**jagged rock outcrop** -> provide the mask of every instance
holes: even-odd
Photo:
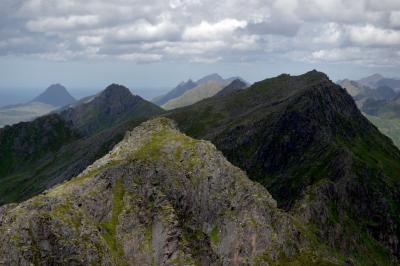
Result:
[[[0,265],[66,265],[271,265],[291,262],[297,265],[333,265],[336,259],[322,259],[318,247],[310,248],[309,234],[305,233],[292,217],[277,208],[275,202],[265,188],[249,180],[243,171],[229,163],[211,143],[192,139],[180,133],[170,119],[156,119],[145,123],[126,134],[125,138],[112,151],[89,167],[77,177],[23,203],[7,205],[0,208]]]

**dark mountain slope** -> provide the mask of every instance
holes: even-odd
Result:
[[[23,122],[12,126],[8,126],[0,130],[0,205],[10,200],[14,200],[19,197],[27,190],[34,190],[36,193],[41,192],[35,189],[37,180],[35,176],[40,174],[38,170],[35,166],[38,165],[46,165],[52,163],[51,157],[63,146],[75,141],[79,138],[79,134],[70,127],[60,116],[54,114],[38,118],[31,122]],[[31,174],[23,174],[27,172]]]
[[[63,145],[77,138],[78,134],[72,130],[68,124],[59,116],[54,114],[54,115],[45,116],[37,119],[31,122],[22,122],[13,126],[7,126],[4,128],[0,129],[0,176],[3,176],[17,169],[22,167],[24,163],[28,163],[33,162],[48,152],[57,150]]]
[[[370,99],[366,101],[362,109],[362,111],[370,115],[378,116],[388,118],[400,118],[400,95],[398,95],[398,96],[390,100],[378,100]]]
[[[95,97],[92,100],[61,112],[61,116],[67,121],[71,121],[75,129],[76,128],[85,135],[90,135],[101,130],[112,127],[131,119],[149,117],[159,114],[163,112],[161,108],[147,101],[136,95],[132,95],[128,88],[116,84],[112,84],[105,89],[105,90]]]
[[[399,79],[383,78],[377,82],[377,86],[387,86],[393,88],[397,91],[399,91],[400,89],[400,81]]]
[[[185,108],[178,109],[166,115],[177,121],[183,131],[193,136],[210,140],[218,147],[231,162],[247,171],[250,177],[266,186],[281,207],[299,214],[302,220],[318,230],[320,236],[332,246],[346,252],[356,260],[372,265],[384,263],[389,253],[383,246],[399,257],[400,217],[400,152],[387,137],[383,135],[360,113],[351,97],[340,87],[331,82],[325,74],[314,71],[295,77],[284,75],[256,83],[248,89],[223,97],[214,97]],[[375,257],[370,262],[369,256]]]
[[[65,87],[59,84],[54,84],[49,87],[41,94],[33,100],[31,101],[34,102],[40,102],[60,107],[68,105],[73,103],[77,100],[69,94]]]
[[[136,119],[118,126],[104,130],[94,135],[86,137],[81,137],[69,142],[64,142],[59,148],[54,151],[49,151],[40,155],[38,160],[29,161],[20,165],[8,174],[0,177],[0,206],[6,203],[17,202],[28,199],[56,185],[77,175],[81,172],[89,165],[112,149],[114,145],[122,139],[125,133],[144,121],[144,119]],[[43,147],[39,145],[36,147]]]
[[[178,97],[182,95],[187,91],[192,89],[198,85],[195,83],[190,79],[186,82],[183,82],[181,83],[175,88],[166,94],[162,96],[158,97],[151,101],[160,106],[166,103],[170,100]]]
[[[390,87],[385,85],[378,87],[371,96],[371,98],[378,99],[390,100],[395,98],[398,94]]]
[[[23,123],[0,130],[0,185],[0,205],[9,202],[17,202],[29,198],[58,183],[68,179],[79,173],[94,161],[109,151],[115,143],[121,140],[125,132],[152,116],[163,112],[160,108],[136,96],[131,95],[127,89],[118,87],[115,89],[111,87],[88,102],[84,102],[65,111],[61,114],[70,118],[68,122],[56,114],[43,117],[31,122]]]
[[[239,79],[236,79],[233,81],[219,92],[215,95],[218,96],[225,96],[232,93],[236,92],[236,91],[244,89],[248,87],[246,83],[245,83]]]
[[[320,246],[310,246],[312,232],[307,233],[297,225],[294,218],[276,207],[276,203],[265,188],[249,180],[243,171],[231,165],[211,143],[192,139],[180,133],[171,121],[166,119],[156,119],[145,123],[128,133],[122,142],[115,146],[111,152],[96,162],[75,178],[23,203],[7,205],[0,208],[0,261],[7,265],[65,265],[286,265],[344,265],[344,258],[335,259],[335,254],[326,253]]]

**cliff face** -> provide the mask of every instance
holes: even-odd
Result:
[[[318,248],[309,249],[312,242],[291,216],[278,209],[275,202],[265,188],[249,180],[244,172],[230,164],[210,142],[194,140],[180,133],[170,119],[156,119],[143,124],[127,134],[124,139],[112,151],[89,167],[77,177],[21,204],[6,205],[0,208],[0,263],[24,265],[37,264],[155,265],[235,265],[271,263],[285,261],[320,265],[320,263],[333,264],[334,259],[321,259]]]
[[[388,265],[391,259],[390,253],[400,257],[399,246],[400,228],[398,199],[400,195],[400,152],[387,137],[383,135],[360,113],[351,97],[340,87],[331,82],[327,76],[322,73],[313,71],[300,76],[283,75],[256,83],[249,88],[224,97],[214,97],[191,106],[173,111],[167,115],[176,121],[184,132],[195,137],[207,139],[213,142],[233,164],[247,171],[250,178],[264,185],[277,201],[279,206],[293,213],[317,232],[320,239],[330,246],[342,251],[354,261],[362,265]]]

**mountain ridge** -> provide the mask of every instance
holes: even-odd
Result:
[[[292,214],[306,235],[312,233],[317,247],[326,246],[332,248],[348,259],[345,263],[359,265],[389,265],[397,262],[393,255],[398,256],[399,248],[397,244],[399,235],[398,214],[400,210],[397,200],[399,193],[400,152],[388,138],[384,136],[362,116],[350,95],[339,86],[332,83],[326,74],[314,70],[303,75],[293,76],[285,74],[258,82],[245,90],[240,90],[227,95],[210,97],[195,104],[168,112],[163,115],[175,120],[181,130],[190,136],[212,141],[230,162],[246,171],[251,179],[260,183],[272,193],[279,206],[283,207]],[[163,138],[159,138],[148,147],[152,155],[162,161],[173,155],[174,146],[160,150],[152,147],[160,147]],[[112,141],[98,154],[105,155],[120,136],[106,138]],[[77,159],[88,166],[96,156],[90,158],[76,154]],[[131,121],[130,124],[121,124],[120,132],[136,126],[137,122]],[[93,142],[87,142],[90,150]],[[114,125],[108,130],[114,131]],[[206,231],[211,238],[211,231]],[[175,158],[174,163],[180,162]]]
[[[160,106],[166,103],[170,100],[180,96],[186,92],[187,91],[197,86],[197,83],[193,82],[190,78],[189,80],[185,82],[181,82],[178,86],[173,89],[166,94],[162,96],[156,98],[151,101],[153,102]]]
[[[225,79],[218,74],[214,73],[203,77],[194,82],[190,78],[187,82],[182,82],[176,87],[167,93],[161,96],[155,98],[151,101],[160,106],[171,106],[181,98],[183,97],[185,98],[184,94],[199,87],[202,88],[207,87],[207,83],[220,83],[226,86],[227,85],[236,79],[240,79],[244,82],[240,77],[233,77]],[[185,100],[181,100],[192,103],[198,100],[191,101],[187,99]],[[212,92],[211,96],[214,95]],[[210,96],[208,94],[205,96]]]
[[[185,93],[178,97],[170,100],[161,107],[165,109],[169,110],[190,105],[199,101],[203,99],[211,97],[215,95],[223,89],[227,85],[227,81],[223,80],[224,81],[216,80],[209,80],[204,82],[197,86],[185,92]]]
[[[53,263],[78,262],[83,264],[138,265],[192,265],[205,264],[227,265],[248,263],[253,264],[280,264],[286,261],[310,265],[339,265],[337,258],[321,255],[322,250],[309,247],[307,236],[297,229],[291,217],[276,208],[276,203],[264,188],[248,179],[243,171],[233,166],[209,142],[194,140],[178,132],[172,121],[165,119],[157,119],[146,122],[127,133],[125,137],[112,151],[89,167],[77,177],[21,204],[0,207],[0,256],[5,264]],[[206,159],[202,164],[200,158]]]
[[[182,131],[191,136],[212,141],[233,164],[247,171],[250,178],[261,183],[269,190],[280,206],[290,211],[297,212],[304,223],[317,228],[323,239],[327,240],[328,245],[344,250],[348,255],[361,260],[367,265],[375,263],[385,264],[381,260],[391,252],[399,257],[399,251],[396,240],[400,236],[398,232],[396,195],[399,195],[400,151],[395,147],[390,139],[383,135],[360,113],[353,100],[341,87],[335,84],[323,73],[312,71],[300,76],[283,75],[256,83],[245,90],[223,97],[212,97],[193,105],[168,112],[166,116],[176,121]],[[375,262],[367,260],[360,250],[367,248],[364,243],[370,241],[376,248],[368,248],[371,255],[375,252]],[[346,220],[335,219],[337,213]],[[356,223],[358,230],[348,229]],[[375,222],[374,226],[367,223],[371,218]],[[359,180],[369,180],[366,184]],[[385,202],[390,202],[390,206],[385,206]],[[334,212],[329,206],[335,206]],[[368,208],[361,208],[369,203]],[[377,254],[378,249],[384,253]]]
[[[243,89],[245,89],[249,86],[247,84],[240,79],[236,79],[226,86],[220,91],[215,95],[218,96],[225,96],[227,95]]]

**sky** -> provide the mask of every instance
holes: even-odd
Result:
[[[111,83],[121,83],[131,88],[152,89],[169,88],[188,78],[197,79],[207,74],[216,72],[225,77],[240,76],[250,82],[257,81],[283,73],[298,74],[314,69],[326,72],[334,80],[348,78],[357,79],[377,72],[389,77],[400,77],[400,0],[394,0],[179,0],[0,0],[0,93],[14,93],[26,88],[41,90],[53,83],[60,83],[75,91],[105,87]]]

